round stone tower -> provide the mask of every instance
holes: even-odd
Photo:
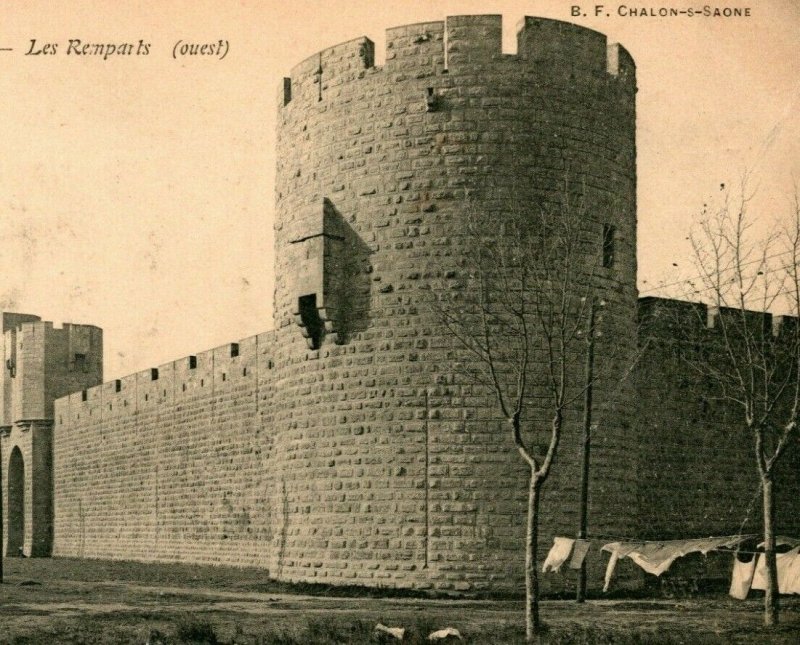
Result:
[[[628,52],[594,31],[554,20],[525,18],[518,33],[518,54],[501,53],[501,16],[460,16],[387,30],[386,65],[375,68],[373,42],[363,37],[324,50],[296,66],[278,94],[274,410],[271,456],[275,518],[270,573],[283,580],[462,590],[519,588],[522,577],[527,469],[515,450],[493,397],[459,378],[454,368],[457,342],[423,303],[426,289],[459,278],[460,258],[468,251],[463,232],[467,208],[494,209],[522,209],[556,200],[565,184],[579,186],[587,226],[603,256],[598,272],[604,305],[595,363],[612,364],[636,343],[635,66]],[[630,443],[631,396],[625,384],[594,395],[608,407],[593,439],[589,521],[590,535],[631,535],[637,513]],[[565,431],[560,453],[542,501],[540,549],[547,550],[552,535],[575,535],[578,523],[580,402]]]

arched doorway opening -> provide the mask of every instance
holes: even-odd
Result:
[[[8,494],[7,498],[8,504],[7,512],[8,522],[7,548],[6,555],[10,557],[19,555],[24,543],[24,528],[25,524],[24,511],[24,461],[19,447],[14,447],[9,460],[8,479]]]

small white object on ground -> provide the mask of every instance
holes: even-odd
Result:
[[[447,627],[433,632],[428,636],[428,640],[431,641],[443,640],[452,637],[456,639],[461,640],[462,638],[459,631],[456,629],[451,627]]]
[[[402,640],[405,632],[405,628],[395,627],[388,627],[380,623],[375,626],[375,631],[388,634],[399,640]]]

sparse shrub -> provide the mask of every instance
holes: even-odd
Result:
[[[352,643],[368,642],[372,633],[373,626],[364,621],[356,620],[347,624],[337,624],[333,621],[318,619],[310,619],[300,640],[304,643],[318,643],[322,645],[346,645]]]
[[[160,632],[159,630],[154,628],[150,630],[146,645],[167,645],[168,641],[165,635]]]
[[[214,645],[219,643],[215,630],[211,622],[205,619],[190,616],[184,618],[179,621],[176,627],[176,638],[181,642]]]
[[[421,645],[425,643],[429,643],[428,639],[428,635],[434,631],[440,629],[444,626],[441,620],[437,622],[432,619],[425,617],[420,617],[408,628],[402,643],[407,643],[411,645]]]

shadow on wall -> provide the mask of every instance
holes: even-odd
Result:
[[[335,344],[347,344],[354,333],[367,329],[370,309],[370,274],[372,270],[369,260],[372,251],[329,200],[324,199],[320,215],[309,217],[311,227],[290,243],[296,246],[294,267],[297,272],[295,321],[300,327],[308,347],[313,350],[319,349],[326,337]]]
[[[332,203],[325,199],[325,228],[332,233],[331,244],[326,250],[324,261],[325,285],[335,303],[338,321],[335,343],[340,344],[347,344],[354,334],[367,329],[371,302],[370,274],[372,270],[369,259],[373,251],[361,238]]]
[[[6,557],[19,556],[24,545],[24,527],[25,523],[24,512],[24,461],[19,447],[14,447],[9,460],[8,483],[8,507],[7,514],[8,520]]]
[[[276,579],[281,579],[283,571],[287,544],[289,525],[289,502],[285,479],[281,480],[281,493],[282,509],[281,513],[282,521],[282,526],[280,535],[277,562],[277,566]]]

